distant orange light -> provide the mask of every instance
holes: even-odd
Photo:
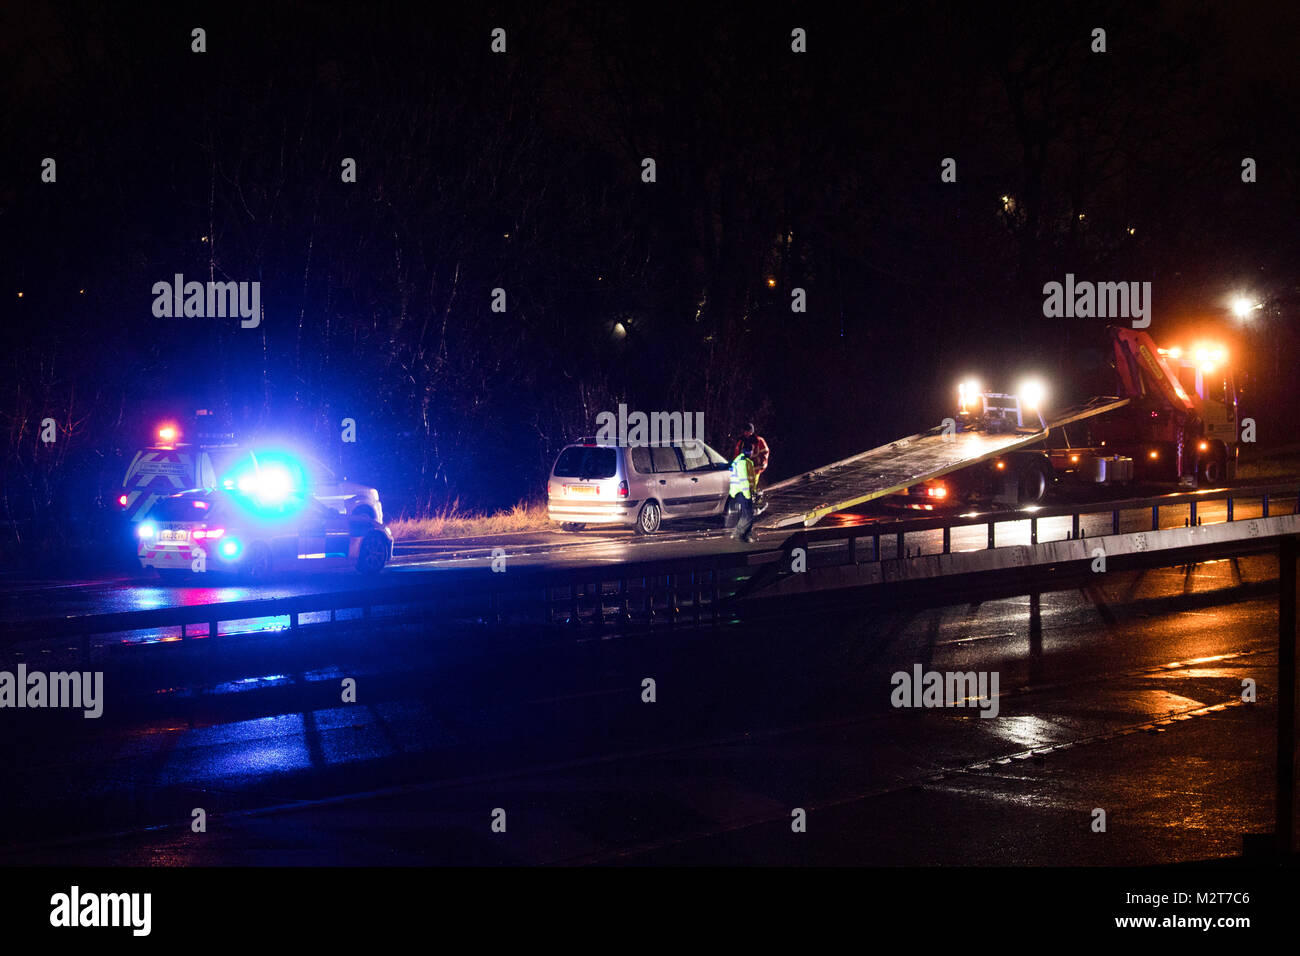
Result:
[[[1070,463],[1078,463],[1080,457],[1076,454],[1070,456]]]
[[[174,441],[177,436],[177,429],[172,426],[163,426],[158,431],[158,436],[160,440],[168,442]]]
[[[1199,450],[1204,451],[1208,450],[1208,443],[1205,441],[1201,441],[1198,446]]]
[[[1149,453],[1149,457],[1154,460],[1159,458],[1159,454],[1157,450],[1151,450]]]
[[[775,278],[770,278],[766,281],[769,287],[775,287],[776,283]]]
[[[997,461],[995,464],[996,469],[1001,470],[1005,470],[1005,463],[1002,461]]]

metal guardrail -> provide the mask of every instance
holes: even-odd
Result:
[[[987,548],[996,547],[997,524],[1030,522],[1030,543],[1037,543],[1039,521],[1071,517],[1071,537],[1078,538],[1084,517],[1109,514],[1111,531],[1118,534],[1123,513],[1150,511],[1153,531],[1159,529],[1161,508],[1189,508],[1188,524],[1200,524],[1196,506],[1207,501],[1226,501],[1227,521],[1235,520],[1235,503],[1244,500],[1260,501],[1263,518],[1269,516],[1274,498],[1297,498],[1289,513],[1300,513],[1300,484],[1290,483],[1041,508],[1034,512],[999,512],[970,517],[906,518],[860,525],[797,530],[769,549],[569,569],[517,569],[501,575],[486,570],[418,572],[421,579],[413,583],[275,598],[119,612],[33,621],[5,628],[0,647],[34,640],[80,637],[84,656],[88,656],[91,635],[179,627],[182,641],[195,636],[190,629],[205,625],[207,637],[219,635],[222,622],[287,616],[291,632],[299,628],[301,615],[328,613],[330,622],[336,622],[340,611],[360,611],[364,620],[381,606],[440,606],[448,610],[476,608],[479,616],[500,620],[517,606],[543,607],[546,623],[603,625],[640,617],[652,623],[714,623],[729,614],[729,601],[742,595],[757,566],[770,566],[782,560],[794,541],[805,544],[846,541],[844,564],[881,560],[881,538],[896,536],[896,557],[903,557],[903,541],[909,533],[942,530],[942,553],[950,553],[953,528],[988,525]],[[434,574],[440,587],[429,584]]]

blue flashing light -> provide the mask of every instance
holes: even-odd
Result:
[[[152,538],[156,536],[157,532],[156,526],[151,522],[146,521],[140,523],[137,527],[137,535],[141,538]]]
[[[307,500],[308,479],[305,467],[293,454],[281,451],[249,452],[221,480],[222,487],[232,492],[239,503],[245,510],[260,518],[271,519],[288,517],[305,507]]]
[[[227,538],[221,542],[218,548],[220,554],[223,558],[232,559],[238,556],[241,550],[241,545],[237,538]]]

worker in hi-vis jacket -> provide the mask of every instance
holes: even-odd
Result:
[[[732,538],[751,543],[758,539],[752,528],[754,520],[754,505],[758,472],[750,456],[752,448],[748,451],[743,448],[730,462],[730,481],[729,496],[734,503],[734,509],[729,511],[729,515],[734,515],[736,523],[731,532]]]

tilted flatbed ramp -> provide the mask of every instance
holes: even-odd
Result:
[[[1029,429],[1000,433],[970,431],[945,434],[940,426],[774,484],[763,491],[767,506],[757,522],[762,527],[812,526],[828,514],[904,491],[908,487],[970,466],[1003,453],[1044,439],[1050,430],[1126,406],[1128,399],[1103,398],[1057,412],[1043,430]]]

